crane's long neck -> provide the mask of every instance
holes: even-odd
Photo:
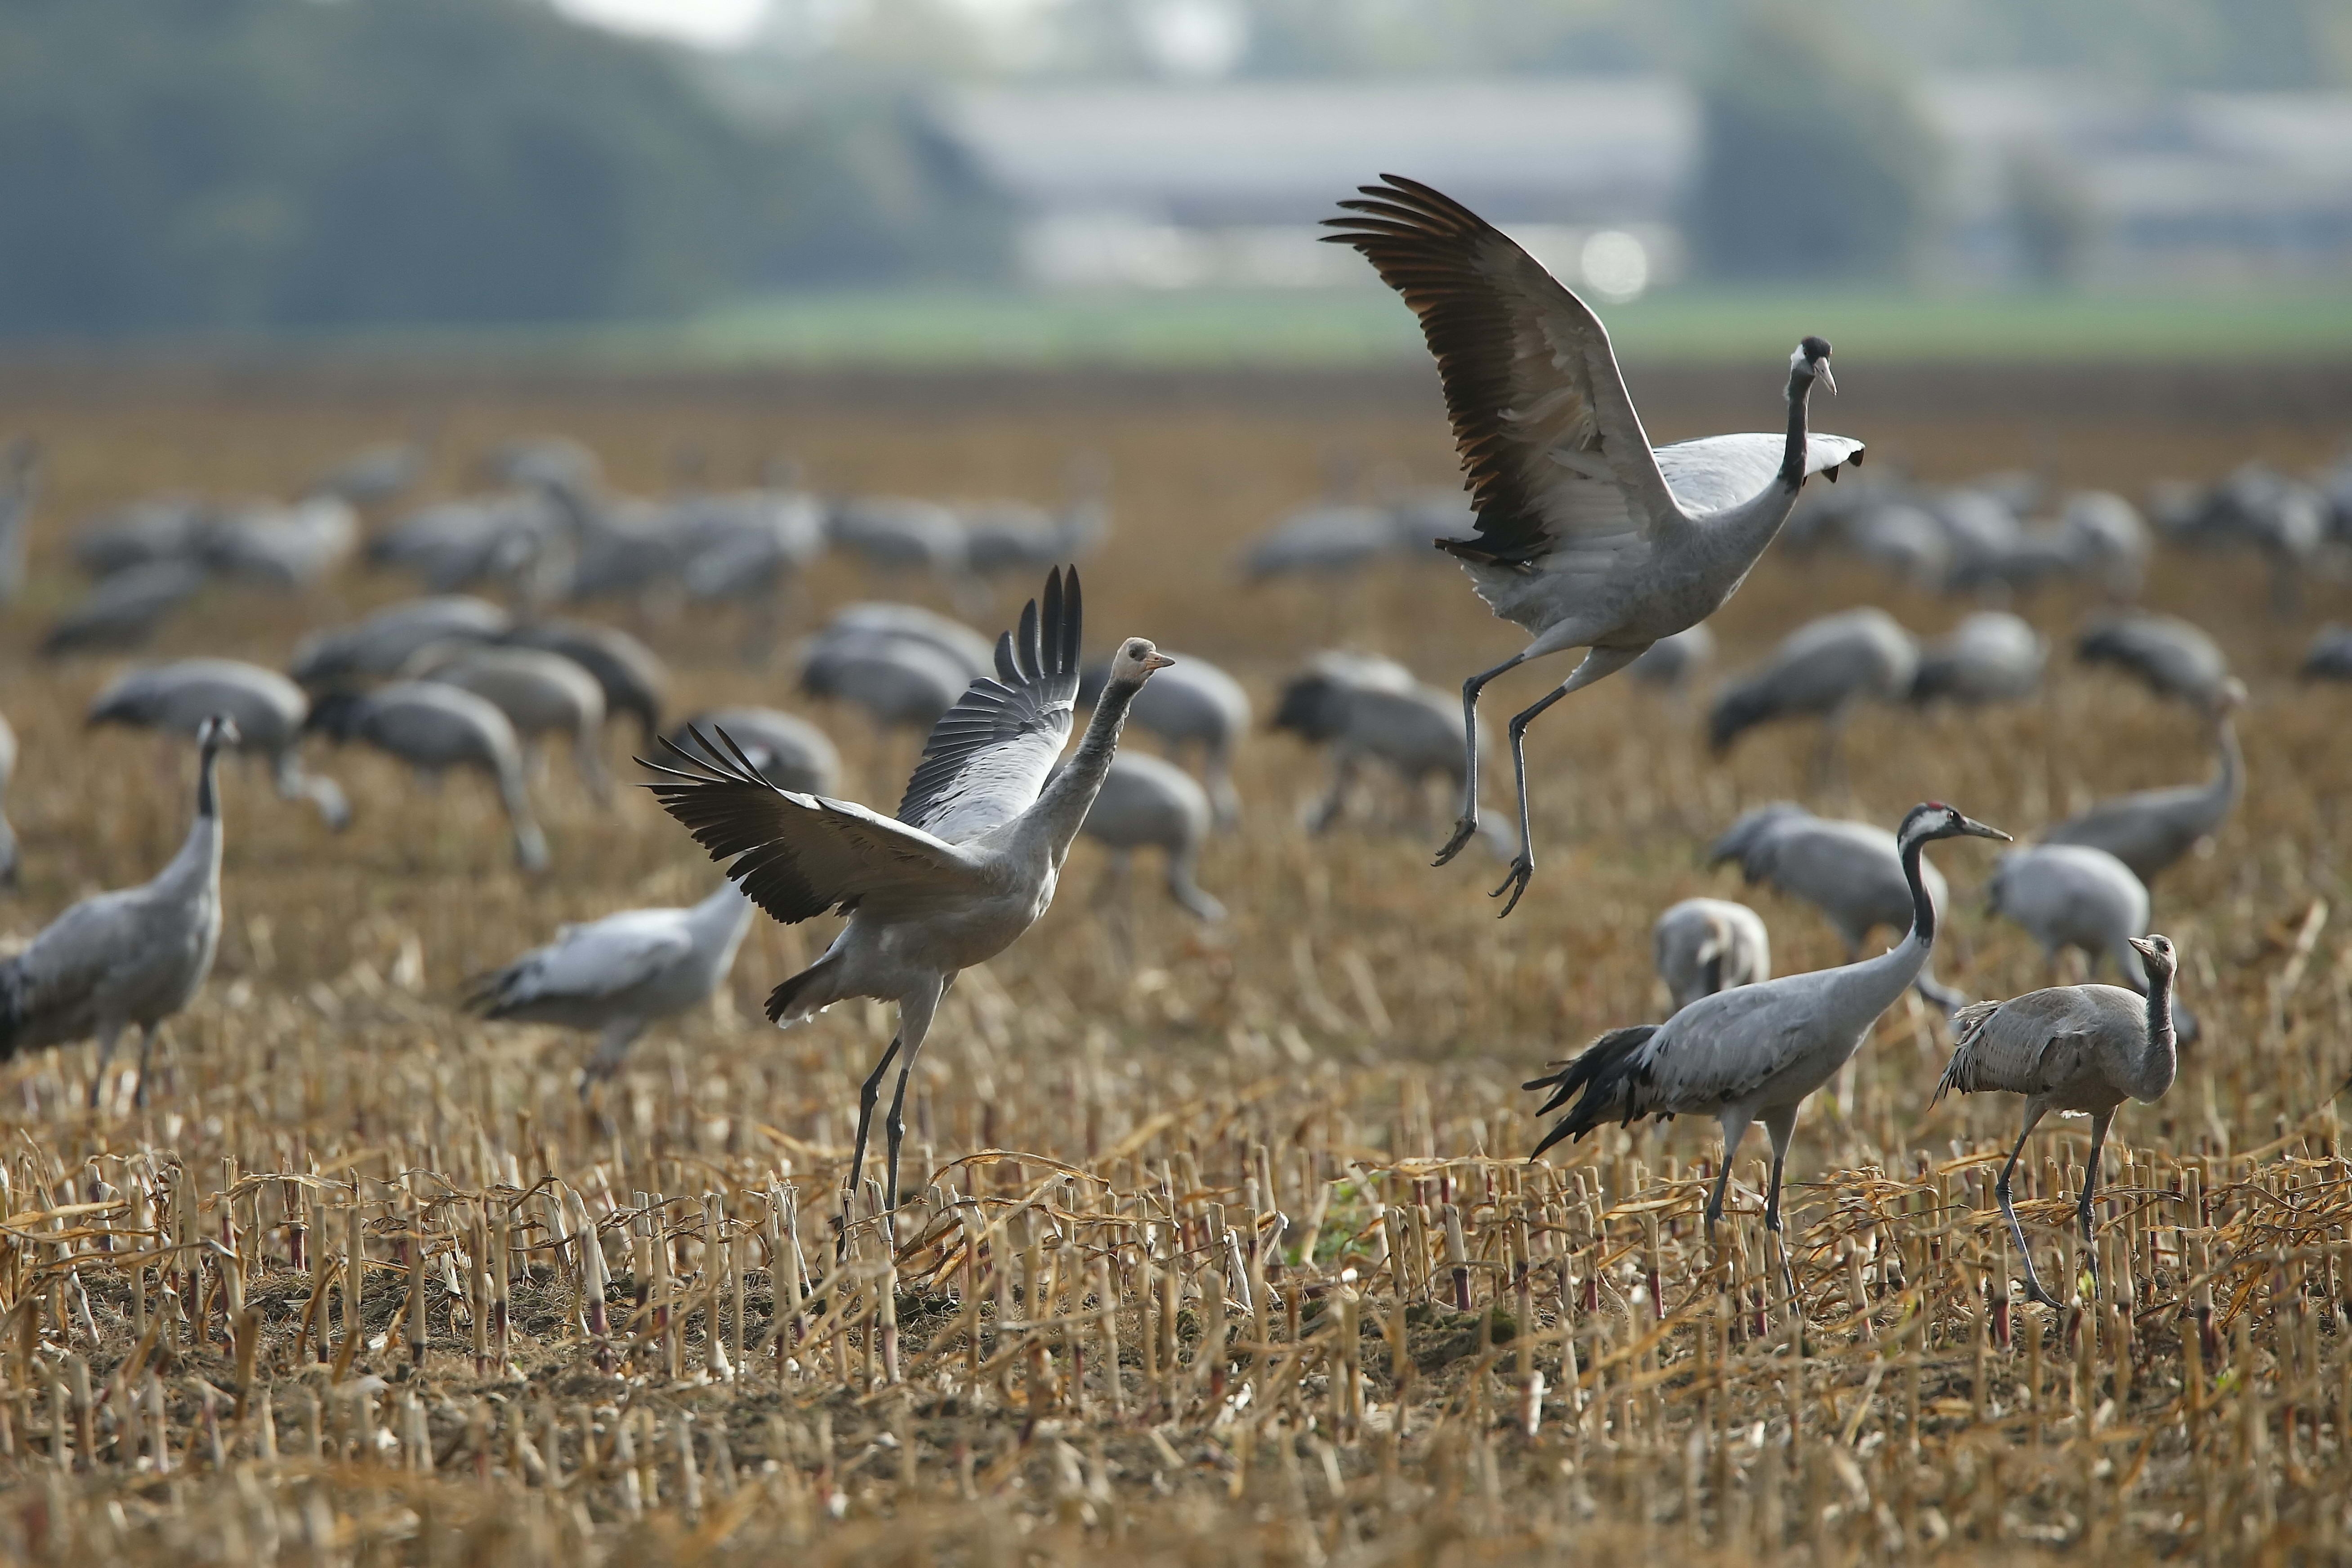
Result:
[[[194,819],[179,851],[154,880],[159,887],[184,888],[193,884],[217,884],[222,857],[222,826],[216,781],[220,741],[209,738],[201,751]]]
[[[1843,972],[1859,1005],[1868,1005],[1871,1019],[1893,1003],[1915,982],[1931,954],[1937,933],[1937,911],[1924,879],[1922,858],[1926,838],[1905,840],[1900,850],[1901,864],[1913,901],[1913,921],[1906,938],[1884,954],[1847,966]]]
[[[2225,812],[2234,804],[2242,789],[2243,780],[2242,753],[2231,716],[2225,711],[2218,718],[2216,740],[2220,755],[2218,771],[2205,792],[2207,799],[2220,810]]]
[[[1046,785],[1032,813],[1058,864],[1087,817],[1114,756],[1128,710],[1142,683],[1114,680],[1107,685],[1097,700],[1090,722],[1071,761]]]
[[[1809,365],[1801,364],[1790,371],[1787,397],[1788,405],[1787,434],[1783,459],[1779,475],[1780,481],[1791,497],[1805,483],[1808,449],[1809,397],[1817,375]]]
[[[2144,1049],[2129,1090],[2134,1099],[2146,1103],[2158,1099],[2169,1089],[2176,1077],[2178,1065],[2177,1037],[2170,999],[2172,973],[2148,965],[2148,983],[2146,995],[2147,1025]]]

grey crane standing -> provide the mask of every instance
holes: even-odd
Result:
[[[1126,888],[1134,852],[1155,847],[1164,852],[1166,885],[1171,899],[1200,921],[1213,924],[1225,919],[1223,904],[1200,888],[1195,879],[1199,857],[1211,827],[1212,815],[1208,794],[1188,773],[1161,758],[1130,752],[1114,756],[1080,831],[1112,851],[1113,866],[1103,885],[1105,893]]]
[[[694,907],[632,910],[560,930],[555,940],[472,984],[466,1003],[489,1019],[547,1024],[599,1033],[598,1043],[583,1073],[582,1095],[616,1072],[629,1047],[653,1023],[682,1013],[708,999],[726,979],[750,925],[754,907],[735,882],[726,881]]]
[[[1922,876],[1922,851],[1930,841],[1962,836],[2006,840],[2009,836],[1934,801],[1908,812],[1895,838],[1913,904],[1909,934],[1884,954],[1843,966],[1767,980],[1698,998],[1662,1024],[1608,1031],[1558,1072],[1523,1086],[1553,1091],[1537,1114],[1570,1108],[1538,1144],[1531,1159],[1563,1138],[1580,1138],[1605,1121],[1712,1114],[1723,1127],[1724,1156],[1705,1215],[1709,1229],[1720,1218],[1734,1156],[1750,1123],[1763,1121],[1774,1152],[1765,1220],[1768,1230],[1780,1232],[1780,1196],[1787,1151],[1800,1106],[1853,1058],[1876,1020],[1924,973],[1937,934],[1937,910]]]
[[[1858,960],[1872,931],[1881,925],[1902,931],[1913,919],[1914,902],[1897,837],[1869,823],[1820,818],[1794,804],[1782,801],[1745,813],[1708,850],[1708,865],[1737,860],[1748,883],[1767,883],[1819,909],[1838,931],[1851,960]],[[1916,985],[1921,996],[1948,1015],[1966,999],[1939,983],[1923,963]],[[1929,863],[1919,873],[1938,909],[1948,905],[1948,890],[1939,872]]]
[[[472,692],[436,682],[403,680],[365,694],[331,693],[315,701],[308,723],[340,742],[363,742],[411,765],[424,777],[436,781],[451,766],[469,767],[490,775],[509,821],[517,861],[527,872],[545,871],[549,858],[545,838],[534,816],[525,785],[520,748],[512,726],[499,708]]]
[[[1865,607],[1821,617],[1800,627],[1786,638],[1764,663],[1718,693],[1709,715],[1710,747],[1721,756],[1743,731],[1774,720],[1794,716],[1818,716],[1823,723],[1816,771],[1824,780],[1835,773],[1839,759],[1838,742],[1851,710],[1864,700],[1896,701],[1909,693],[1918,665],[1917,645],[1908,633],[1883,611]]]
[[[1171,654],[1177,662],[1149,683],[1135,700],[1129,713],[1130,722],[1160,738],[1173,757],[1195,743],[1201,749],[1202,774],[1213,808],[1215,826],[1229,829],[1239,818],[1239,797],[1230,776],[1234,754],[1251,726],[1252,706],[1244,689],[1225,671],[1191,654]],[[1109,677],[1107,662],[1089,667],[1081,676],[1080,704],[1091,706]]]
[[[2091,1116],[2092,1136],[2077,1208],[2095,1289],[2097,1276],[2093,1205],[2103,1144],[2116,1110],[2126,1099],[2153,1103],[2168,1090],[2177,1076],[2178,1046],[2169,1001],[2178,958],[2168,938],[2154,935],[2131,940],[2147,972],[2147,994],[2101,984],[2041,989],[2007,1001],[1972,1004],[1958,1015],[1958,1042],[1930,1104],[1948,1092],[2006,1092],[2025,1095],[2022,1130],[1996,1183],[1996,1194],[2018,1249],[2027,1293],[2035,1302],[2059,1307],[2038,1279],[2012,1198],[2011,1176],[2021,1151],[2041,1119],[2053,1110]]]
[[[1518,795],[1520,849],[1497,895],[1507,916],[1533,875],[1523,733],[1536,717],[1564,696],[1627,666],[1657,640],[1706,618],[1731,595],[1780,530],[1807,477],[1863,459],[1861,442],[1808,434],[1807,402],[1816,384],[1833,393],[1829,342],[1809,335],[1790,358],[1787,434],[1719,436],[1654,450],[1627,393],[1603,326],[1583,302],[1499,230],[1430,187],[1390,174],[1328,223],[1339,232],[1325,237],[1359,248],[1419,317],[1440,376],[1478,516],[1476,538],[1437,542],[1462,562],[1494,612],[1534,634],[1525,649],[1465,682],[1464,811],[1437,863],[1454,858],[1479,827],[1475,707],[1484,684],[1528,660],[1578,647],[1590,650],[1564,684],[1515,717],[1508,728]]]
[[[1769,979],[1771,975],[1769,935],[1759,914],[1744,904],[1709,898],[1691,898],[1667,908],[1653,925],[1654,964],[1670,992],[1673,1010],[1677,1012],[1703,995]]]
[[[669,733],[666,743],[709,765],[725,763],[739,752],[761,775],[780,789],[805,795],[830,795],[838,793],[843,767],[837,749],[824,731],[803,718],[767,707],[734,706],[700,710]],[[723,731],[729,735],[732,749],[704,746],[698,738]]]
[[[2046,658],[2044,642],[2027,622],[2008,612],[1988,611],[1969,615],[1950,633],[1923,647],[1908,695],[1913,703],[1924,706],[1939,700],[1969,706],[2029,699],[2039,688]]]
[[[2158,788],[2112,797],[2044,831],[2043,843],[2085,845],[2107,850],[2152,888],[2157,876],[2219,832],[2244,791],[2244,761],[2234,730],[2233,712],[2245,700],[2244,687],[2234,679],[2225,681],[2208,715],[2219,760],[2213,777],[2205,784]]]
[[[278,797],[310,801],[329,827],[339,832],[349,826],[352,814],[345,795],[334,780],[305,772],[298,751],[311,706],[308,695],[289,679],[272,670],[236,660],[196,658],[126,672],[92,700],[85,719],[88,725],[117,724],[195,736],[212,715],[227,715],[236,726],[239,751],[268,760]]]
[[[996,677],[978,679],[933,731],[894,820],[847,802],[776,790],[743,757],[707,767],[678,752],[650,789],[758,904],[785,924],[839,909],[851,917],[822,957],[772,993],[766,1014],[780,1026],[811,1016],[838,1001],[862,996],[898,1003],[899,1029],[864,1084],[847,1190],[857,1191],[879,1084],[893,1058],[902,1058],[887,1121],[885,1214],[896,1209],[906,1089],[940,997],[959,971],[993,957],[1024,934],[1050,904],[1061,866],[1101,785],[1132,698],[1166,661],[1145,638],[1124,639],[1080,746],[1066,766],[1047,780],[1073,723],[1083,617],[1076,571],[1048,575],[1042,616],[1034,599],[995,648]]]
[[[134,1100],[143,1105],[155,1035],[163,1021],[183,1010],[199,991],[212,966],[221,927],[220,875],[223,831],[216,786],[218,753],[238,739],[233,721],[215,716],[199,730],[200,760],[194,818],[180,849],[157,877],[139,887],[100,893],[68,909],[20,953],[0,964],[0,1058],[95,1037],[98,1048],[89,1102],[99,1105],[109,1063],[122,1030],[136,1026],[142,1033]]]
[[[822,633],[804,647],[798,679],[803,693],[818,699],[847,701],[864,710],[878,731],[931,726],[952,707],[973,676],[961,659],[929,641],[882,632]]]
[[[2076,642],[2076,657],[2084,663],[2113,665],[2137,677],[2158,695],[2209,708],[2218,700],[2231,676],[2228,659],[2212,638],[2196,626],[2177,617],[2140,612],[2130,612],[2104,617],[2089,626]]]

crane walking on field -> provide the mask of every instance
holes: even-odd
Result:
[[[2063,1305],[2042,1289],[2012,1200],[2011,1176],[2022,1149],[2041,1119],[2053,1110],[2092,1117],[2092,1137],[2077,1207],[2095,1291],[2097,1278],[2093,1206],[2103,1145],[2116,1110],[2126,1099],[2153,1103],[2169,1089],[2177,1074],[2178,1050],[2169,997],[2178,960],[2171,942],[2161,934],[2131,940],[2147,976],[2147,994],[2101,984],[2041,989],[2004,1002],[1973,1003],[1958,1015],[1958,1043],[1930,1104],[1948,1092],[2009,1092],[2025,1095],[2023,1127],[1996,1184],[1996,1194],[2019,1253],[2028,1296],[2044,1306]]]
[[[1724,1134],[1724,1157],[1705,1213],[1709,1231],[1721,1215],[1734,1156],[1750,1123],[1761,1119],[1771,1142],[1773,1160],[1764,1224],[1776,1235],[1780,1232],[1780,1197],[1786,1154],[1799,1107],[1853,1058],[1878,1018],[1923,973],[1935,941],[1938,912],[1922,876],[1922,854],[1927,843],[1963,835],[2007,841],[2011,837],[1940,803],[1928,801],[1907,813],[1895,840],[1914,905],[1907,938],[1887,952],[1859,963],[1764,981],[1700,997],[1664,1023],[1610,1030],[1555,1073],[1522,1086],[1553,1091],[1538,1114],[1570,1107],[1529,1156],[1537,1156],[1563,1138],[1580,1139],[1605,1121],[1688,1114],[1717,1116]]]
[[[1808,433],[1807,403],[1816,384],[1834,394],[1828,342],[1808,335],[1790,359],[1787,433],[1718,436],[1653,449],[1625,387],[1603,326],[1586,305],[1507,237],[1451,198],[1412,181],[1388,174],[1333,220],[1328,240],[1357,247],[1418,315],[1439,374],[1478,519],[1475,539],[1435,542],[1464,563],[1478,593],[1498,615],[1534,634],[1525,649],[1464,683],[1465,773],[1462,815],[1435,863],[1450,862],[1479,830],[1475,708],[1483,685],[1526,661],[1578,647],[1590,650],[1565,682],[1511,720],[1509,732],[1519,803],[1519,851],[1496,895],[1508,916],[1534,874],[1523,738],[1528,724],[1560,698],[1628,666],[1657,641],[1706,618],[1732,595],[1779,531],[1807,477],[1863,460],[1862,442]]]
[[[788,925],[835,910],[851,917],[820,960],[776,987],[766,1006],[770,1020],[785,1026],[853,996],[897,1002],[899,1029],[864,1083],[847,1191],[856,1193],[883,1073],[903,1054],[887,1123],[886,1215],[896,1209],[907,1085],[942,994],[961,970],[992,958],[1025,932],[1050,905],[1061,866],[1095,799],[1115,752],[1127,710],[1151,673],[1170,663],[1143,637],[1123,640],[1080,746],[1067,765],[1047,779],[1073,724],[1083,614],[1076,572],[1056,569],[1046,580],[1042,617],[1035,599],[994,648],[995,679],[979,678],[933,729],[894,820],[849,802],[778,790],[719,733],[728,759],[708,764],[675,747],[652,792],[758,904]]]
[[[33,1049],[63,1045],[95,1036],[99,1048],[89,1103],[100,1104],[108,1065],[121,1031],[135,1024],[142,1033],[134,1101],[143,1105],[154,1037],[162,1022],[184,1009],[200,990],[214,963],[222,921],[219,884],[223,834],[216,789],[217,755],[240,739],[233,721],[215,715],[199,728],[200,762],[194,818],[179,851],[156,878],[139,887],[100,893],[71,907],[0,968],[0,1060]]]

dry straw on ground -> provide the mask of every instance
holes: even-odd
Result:
[[[429,795],[371,757],[332,758],[361,814],[345,838],[233,775],[221,967],[174,1037],[153,1104],[86,1110],[86,1050],[12,1063],[0,1200],[0,1552],[54,1562],[1087,1561],[1501,1562],[1671,1550],[1695,1561],[2005,1558],[2028,1548],[2221,1562],[2343,1556],[2352,1500],[2352,1175],[2328,1093],[2352,1068],[2352,945],[2344,941],[2343,699],[2285,679],[2308,622],[2271,616],[2252,563],[2167,560],[2152,596],[2211,624],[2250,676],[2250,796],[2213,857],[2180,868],[2157,897],[2207,1034],[2161,1106],[2126,1110],[2110,1152],[2095,1299],[2068,1220],[2084,1142],[2077,1125],[2038,1139],[2022,1185],[2045,1279],[2073,1282],[2063,1313],[2026,1307],[1989,1191],[2013,1105],[1927,1102],[1943,1029],[1906,1006],[1801,1122],[1789,1237],[1795,1300],[1759,1223],[1754,1143],[1715,1247],[1697,1226],[1712,1129],[1612,1131],[1536,1166],[1525,1076],[1605,1026],[1657,1016],[1646,925],[1674,898],[1729,886],[1695,850],[1740,806],[1799,789],[1811,737],[1769,734],[1711,766],[1680,712],[1622,680],[1591,690],[1536,732],[1544,867],[1518,915],[1493,922],[1485,866],[1426,867],[1433,824],[1377,788],[1324,840],[1295,826],[1320,764],[1283,738],[1257,739],[1241,775],[1248,818],[1202,870],[1236,918],[1204,933],[1154,900],[1097,908],[1082,849],[1045,925],[950,994],[924,1065],[909,1142],[917,1203],[887,1236],[863,1193],[839,1262],[832,1226],[856,1087],[888,1019],[859,1005],[782,1037],[755,1026],[759,998],[823,937],[760,924],[719,1011],[649,1035],[613,1091],[583,1108],[571,1088],[582,1041],[458,1017],[459,982],[583,914],[695,896],[713,872],[645,799],[600,815],[562,769],[543,784],[557,870],[539,883],[512,872],[487,795],[463,778]],[[445,471],[491,437],[559,425],[597,443],[624,483],[651,489],[672,446],[696,442],[722,477],[789,447],[827,484],[937,494],[1045,493],[1076,447],[1112,458],[1120,532],[1087,572],[1094,645],[1131,630],[1229,664],[1265,696],[1286,662],[1328,637],[1383,648],[1446,680],[1508,644],[1447,569],[1401,568],[1349,590],[1236,588],[1224,562],[1340,446],[1436,481],[1449,462],[1427,407],[1339,388],[1198,387],[1164,396],[772,396],[745,386],[510,387],[413,377],[391,385],[84,383],[0,406],[0,426],[38,426],[56,455],[37,593],[66,596],[60,520],[152,488],[283,489],[343,446],[433,409]],[[1815,803],[1886,821],[1930,794],[2021,833],[2095,793],[2202,774],[2193,721],[2062,660],[2045,702],[1975,716],[1870,715],[1849,737],[1853,797]],[[26,933],[81,890],[145,877],[183,831],[185,758],[140,736],[80,731],[80,707],[113,665],[32,666],[37,608],[10,624],[1,702],[26,742],[13,794],[27,875],[5,923]],[[2263,413],[2216,429],[2085,401],[2036,416],[2056,479],[2115,485],[2319,451],[2319,434]],[[1961,613],[1843,570],[1772,562],[1722,618],[1734,664],[1807,615],[1870,598],[1927,632]],[[1874,414],[1855,374],[1836,420],[1936,476],[2016,460],[2020,424],[1978,407]],[[282,661],[296,632],[396,591],[357,576],[309,602],[215,595],[162,645]],[[1942,846],[1958,906],[1939,971],[1979,995],[2043,982],[2028,942],[1978,913],[1985,852]],[[730,664],[735,627],[656,611],[646,634],[679,663],[683,701],[783,698],[782,679]],[[1759,894],[1785,969],[1837,960],[1818,916]],[[910,756],[835,723],[875,798]],[[2087,607],[2054,595],[2025,610],[2058,636]],[[865,589],[837,563],[814,587],[822,604]],[[2306,616],[2340,610],[2341,586],[2314,583]]]

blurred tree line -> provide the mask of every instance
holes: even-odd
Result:
[[[47,335],[234,327],[570,321],[661,313],[761,283],[987,275],[1001,268],[1008,241],[1004,206],[909,99],[867,96],[810,102],[782,121],[754,126],[727,112],[673,54],[566,23],[536,0],[7,0],[0,5],[0,333]]]

